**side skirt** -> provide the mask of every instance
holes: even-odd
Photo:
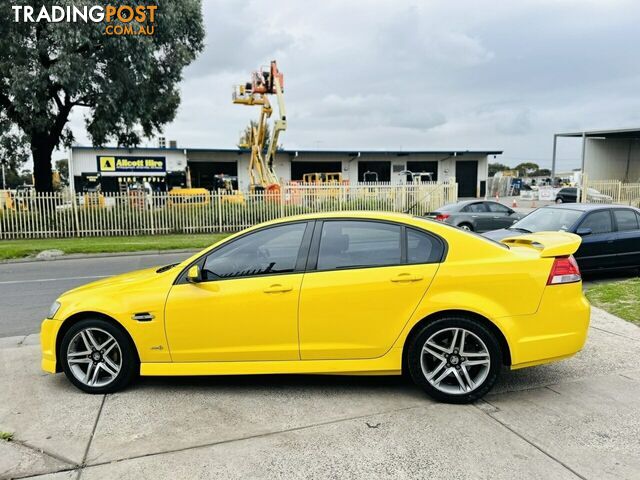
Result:
[[[140,367],[140,374],[144,376],[188,376],[211,375],[245,375],[268,374],[333,374],[356,375],[397,375],[401,374],[402,348],[392,348],[386,355],[373,359],[335,360],[305,360],[283,361],[231,362],[150,363],[142,363]]]

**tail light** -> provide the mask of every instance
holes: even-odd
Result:
[[[439,221],[443,221],[450,217],[450,214],[437,214],[435,218],[435,220]]]
[[[547,285],[552,285],[572,283],[581,281],[581,274],[577,263],[574,257],[572,255],[565,257],[559,257],[555,258],[550,274],[548,278]]]

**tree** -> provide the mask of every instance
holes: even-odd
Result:
[[[551,176],[551,171],[548,169],[538,169],[530,174],[530,176],[535,177],[547,177]]]
[[[68,185],[69,178],[68,161],[67,159],[60,159],[55,161],[55,168],[59,175],[60,179],[61,185]]]
[[[18,171],[28,159],[29,155],[25,146],[26,144],[24,137],[17,129],[13,127],[7,118],[0,112],[0,164],[3,168],[0,171],[4,173],[0,187],[1,188],[5,185],[9,188],[13,187],[18,180]]]
[[[253,132],[258,130],[258,122],[254,120],[250,120],[250,123],[245,128],[241,134],[237,146],[240,148],[246,148],[251,149],[252,144]],[[265,129],[263,147],[263,151],[267,150],[269,146],[271,133],[269,124],[265,124]]]
[[[494,177],[497,172],[502,171],[509,170],[510,168],[509,166],[499,163],[489,163],[488,166],[488,173],[489,177]]]
[[[531,162],[525,162],[518,164],[515,168],[518,172],[520,176],[525,176],[529,175],[534,172],[539,170],[539,168],[538,164]]]
[[[67,126],[71,112],[77,108],[84,108],[86,129],[94,145],[101,146],[111,140],[122,146],[136,146],[143,136],[148,138],[160,132],[163,125],[173,120],[180,101],[178,86],[185,66],[189,65],[203,48],[204,31],[200,0],[163,0],[155,15],[155,33],[149,36],[135,35],[110,36],[105,34],[106,23],[45,23],[16,22],[13,15],[3,11],[0,20],[0,114],[23,133],[29,145],[34,164],[35,187],[39,191],[50,191],[52,187],[51,155],[56,148],[70,146],[73,140],[72,132]],[[37,13],[42,5],[54,3],[31,0],[20,3],[34,6]],[[116,3],[136,6],[139,2],[127,0]],[[144,3],[159,6],[159,0]]]

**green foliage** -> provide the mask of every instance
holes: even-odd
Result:
[[[525,176],[530,175],[534,172],[540,170],[539,165],[535,163],[531,162],[525,162],[518,164],[515,168],[519,173],[520,176]]]
[[[0,440],[7,441],[9,442],[13,440],[14,434],[10,432],[0,431]]]
[[[502,171],[508,170],[512,167],[499,163],[489,163],[488,166],[488,173],[489,177],[494,177],[497,172]]]
[[[606,283],[600,283],[587,289],[586,296],[594,305],[607,311],[624,319],[640,325],[640,278]]]
[[[538,176],[539,177],[547,177],[551,175],[551,171],[548,169],[540,169],[531,173],[530,176],[534,177]]]
[[[223,238],[228,234],[203,234],[187,235],[182,234],[178,235],[153,235],[107,237],[67,238],[20,240],[0,240],[0,260],[29,257],[44,250],[55,249],[61,250],[68,254],[118,253],[157,250],[188,249],[198,249],[207,247]]]
[[[68,185],[69,181],[69,177],[68,160],[66,159],[55,160],[55,168],[58,172],[60,176],[60,180],[62,185]]]
[[[88,133],[95,145],[102,145],[111,140],[121,146],[135,146],[145,137],[150,137],[161,131],[162,126],[173,120],[180,102],[179,87],[183,71],[203,48],[204,32],[200,0],[152,0],[144,4],[159,6],[156,15],[155,36],[109,36],[104,34],[105,24],[83,23],[29,23],[15,22],[12,12],[2,11],[0,21],[0,119],[6,119],[15,127],[29,144],[33,156],[36,187],[39,191],[51,191],[51,155],[55,148],[72,144],[73,134],[66,125],[73,108],[86,108],[85,122]],[[20,4],[34,6],[37,12],[41,6],[72,4],[71,0],[44,1],[26,0]],[[123,0],[118,5],[139,5],[139,1]]]

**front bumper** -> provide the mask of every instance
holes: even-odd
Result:
[[[62,324],[62,321],[51,319],[45,319],[41,325],[40,338],[42,358],[41,361],[41,367],[45,372],[52,373],[57,373],[57,363],[56,340],[58,332]]]

